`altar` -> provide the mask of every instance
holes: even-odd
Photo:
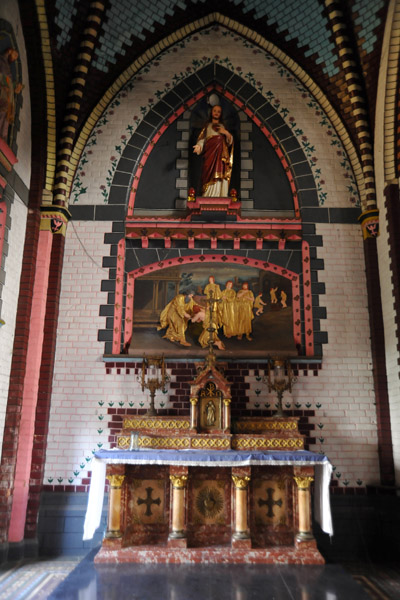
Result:
[[[227,450],[170,450],[142,449],[135,451],[114,449],[97,451],[93,463],[92,479],[83,539],[90,539],[100,522],[104,486],[106,475],[110,483],[107,533],[95,562],[156,562],[273,563],[323,564],[324,560],[316,546],[311,524],[310,485],[315,478],[314,495],[314,515],[326,533],[333,534],[329,502],[329,484],[331,473],[331,465],[325,456],[306,451],[282,451],[270,452]]]
[[[92,466],[92,477],[83,539],[91,539],[100,521],[106,477],[109,483],[109,496],[107,532],[94,562],[153,562],[278,563],[323,564],[324,560],[317,548],[312,529],[311,506],[311,485],[314,481],[314,515],[327,534],[333,534],[329,501],[329,485],[332,468],[326,456],[304,450],[304,436],[298,431],[298,418],[285,415],[281,409],[272,417],[244,416],[231,421],[231,387],[210,345],[209,352],[195,379],[190,384],[190,415],[158,416],[154,408],[154,398],[147,414],[124,418],[122,429],[117,436],[117,448],[96,451]]]

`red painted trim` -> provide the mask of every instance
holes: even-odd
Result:
[[[261,122],[249,108],[241,101],[218,84],[214,86],[208,86],[207,89],[197,93],[194,98],[186,102],[170,116],[159,130],[148,143],[135,173],[134,179],[135,183],[131,190],[129,198],[127,214],[128,219],[133,217],[134,204],[139,183],[145,164],[152,150],[162,135],[173,122],[190,106],[203,97],[207,93],[213,89],[215,89],[229,100],[242,109],[261,131],[268,140],[278,157],[281,163],[288,180],[292,193],[293,200],[296,218],[300,218],[300,211],[298,201],[298,194],[293,174],[282,150],[278,142],[266,126],[262,126]]]
[[[128,281],[132,280],[132,286],[137,278],[146,274],[174,266],[192,263],[239,264],[275,273],[282,276],[291,281],[292,285],[293,327],[294,342],[297,346],[301,344],[300,294],[299,276],[293,272],[277,265],[263,261],[239,256],[215,255],[201,255],[195,255],[168,259],[142,267],[128,273]],[[134,292],[126,299],[126,310],[127,314],[133,321],[133,312]],[[125,340],[129,339],[131,332],[125,328]],[[112,353],[119,354],[120,341],[119,340],[118,350]],[[117,343],[113,344],[113,348],[117,348]],[[116,333],[114,328],[115,341],[117,338]],[[122,307],[121,309],[121,318],[122,316]]]
[[[113,338],[113,353],[118,354],[120,353],[121,343],[122,314],[123,304],[124,273],[125,257],[125,239],[121,239],[118,244],[117,265],[117,273],[115,289],[114,323]]]
[[[25,528],[25,538],[35,538],[37,534],[37,527],[46,456],[48,429],[52,392],[59,309],[63,259],[64,255],[65,237],[61,235],[53,235],[46,312],[44,331],[45,344],[42,355],[39,384],[38,399],[36,408],[34,438],[32,450],[32,461],[29,486],[29,495]]]
[[[11,171],[12,168],[18,161],[17,157],[14,154],[11,149],[5,141],[4,139],[0,138],[0,152],[4,157],[9,164],[9,166],[3,163],[7,171]]]
[[[180,227],[187,227],[191,217],[190,215],[183,218],[169,217],[144,217],[128,215],[125,221],[128,225],[135,225],[139,223],[143,226],[147,223],[155,224],[163,226],[163,223],[170,227],[171,223]],[[251,226],[256,224],[257,226],[261,225],[270,226],[274,225],[274,228],[282,227],[283,224],[287,228],[299,229],[301,225],[301,222],[299,218],[277,218],[271,217],[266,220],[258,218],[244,218],[238,215],[237,220],[244,224]],[[235,223],[226,223],[224,224],[219,224],[227,227],[235,227]]]
[[[132,332],[133,314],[134,292],[134,278],[129,274],[127,278],[127,289],[126,293],[127,301],[126,299],[125,318],[125,322],[124,341],[129,340]]]
[[[314,342],[313,319],[312,302],[311,283],[310,260],[309,243],[303,240],[302,245],[302,254],[303,276],[303,286],[304,308],[305,330],[305,342],[306,356],[314,356]]]
[[[14,490],[8,538],[9,542],[18,542],[23,539],[27,507],[29,487],[28,483],[30,478],[36,409],[38,394],[40,369],[44,344],[44,324],[45,320],[50,261],[52,244],[52,233],[48,231],[40,231],[39,236],[36,270],[33,291],[31,318],[30,322],[25,374],[22,398],[22,404],[14,482]]]

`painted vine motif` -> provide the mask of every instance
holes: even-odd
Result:
[[[270,66],[275,68],[279,76],[294,84],[304,99],[308,100],[307,105],[320,120],[319,124],[330,139],[330,145],[336,147],[340,165],[348,182],[347,189],[350,203],[354,206],[361,206],[355,179],[348,157],[332,124],[315,99],[292,73],[270,55],[233,33],[216,26],[188,37],[167,50],[145,65],[122,89],[104,112],[91,133],[81,157],[74,179],[71,194],[72,202],[76,203],[88,192],[84,182],[86,175],[85,166],[89,161],[93,146],[97,145],[98,139],[103,132],[102,128],[109,122],[109,117],[114,114],[114,109],[120,105],[123,98],[134,89],[135,85],[143,79],[142,75],[147,73],[154,67],[158,67],[165,56],[177,52],[177,48],[184,49],[189,42],[199,40],[199,36],[208,36],[212,30],[221,32],[224,37],[230,37],[235,41],[252,50],[254,54],[263,54]],[[173,76],[172,83],[166,82],[163,89],[154,91],[154,97],[148,98],[147,104],[139,107],[139,115],[133,115],[133,121],[126,126],[125,133],[121,135],[120,141],[114,148],[115,152],[110,158],[110,163],[104,182],[99,187],[104,203],[107,203],[110,188],[119,159],[128,141],[145,116],[154,106],[157,100],[162,99],[172,88],[192,74],[212,62],[219,64],[246,80],[260,93],[265,97],[293,131],[307,158],[316,183],[319,202],[321,206],[325,203],[328,194],[325,187],[325,181],[322,175],[322,169],[317,166],[318,161],[316,148],[297,124],[295,119],[271,90],[265,90],[261,82],[256,80],[254,73],[244,71],[240,65],[235,66],[229,58],[216,55],[212,57],[204,56],[200,59],[193,59],[191,64]]]

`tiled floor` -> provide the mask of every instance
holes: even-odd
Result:
[[[337,565],[315,566],[281,565],[200,565],[148,564],[94,565],[93,560],[96,551],[92,551],[85,559],[44,560],[5,567],[0,572],[0,600],[111,600],[254,600],[398,600],[400,596],[400,567],[380,567],[373,565],[354,564],[344,567]]]
[[[385,596],[372,596],[340,566],[334,565],[321,566],[221,565],[128,564],[114,565],[94,565],[92,555],[85,559],[51,595],[51,599],[107,600],[111,599],[154,600],[332,600],[383,600]]]
[[[67,558],[63,557],[62,559],[28,561],[21,563],[5,564],[0,567],[0,600],[46,600],[54,589],[75,569],[83,558]]]

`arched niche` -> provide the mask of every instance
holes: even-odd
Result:
[[[147,210],[185,211],[189,183],[188,174],[191,170],[189,156],[192,150],[191,116],[211,92],[217,93],[225,105],[236,111],[240,124],[240,157],[236,158],[238,174],[234,176],[240,178],[239,197],[244,204],[242,208],[262,212],[293,213],[301,203],[302,192],[307,197],[307,206],[319,205],[315,181],[307,158],[294,133],[273,105],[247,82],[221,65],[215,64],[213,68],[200,69],[195,78],[180,83],[150,109],[126,145],[115,171],[108,200],[109,204],[126,202],[128,217]],[[295,178],[299,173],[306,185],[304,191],[296,189]],[[127,181],[128,169],[131,175]]]

